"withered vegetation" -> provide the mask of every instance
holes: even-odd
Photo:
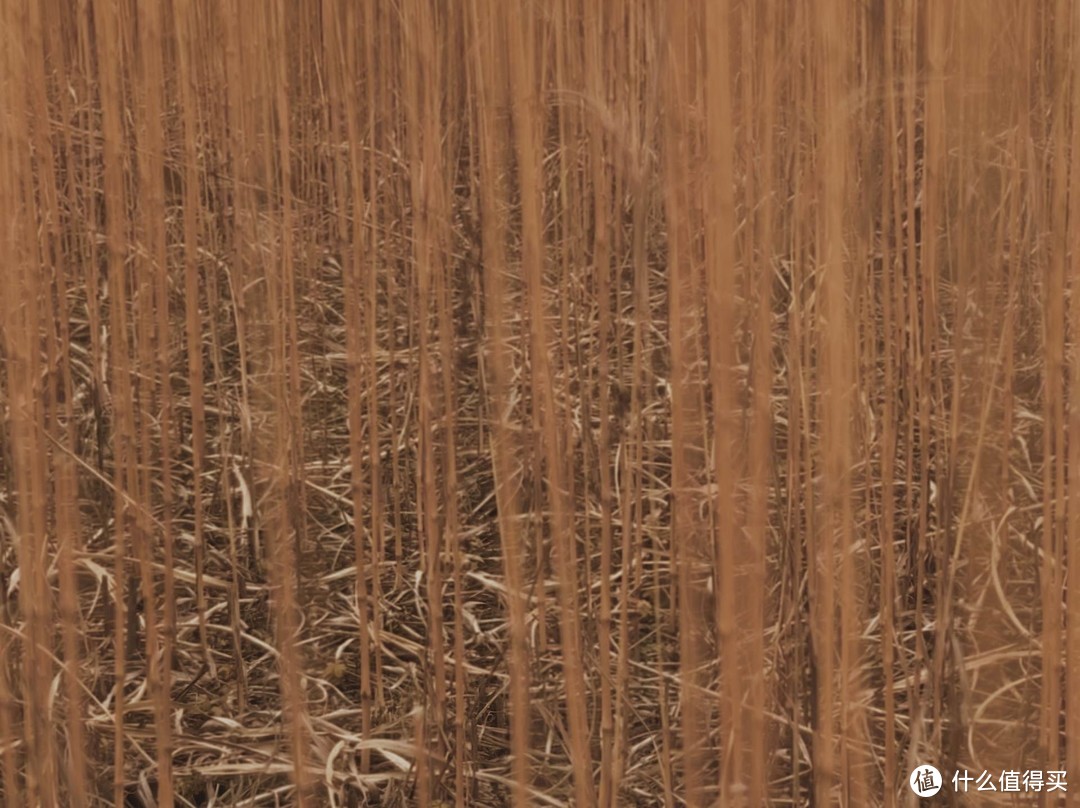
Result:
[[[786,3],[745,0],[256,0],[0,0],[0,801],[5,806],[565,806],[909,805],[915,764],[952,771],[1080,770],[1080,587],[1067,574],[1080,546],[1080,424],[1080,305],[1075,298],[1080,222],[1080,4],[989,0]]]

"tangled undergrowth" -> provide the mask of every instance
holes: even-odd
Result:
[[[5,805],[639,806],[908,804],[910,771],[1080,770],[1080,587],[1068,587],[1067,565],[1080,551],[1073,432],[1080,428],[1074,283],[1080,84],[1073,75],[1080,14],[1066,4],[899,1],[809,4],[462,0],[271,2],[1,1],[0,13],[0,661],[0,801]]]

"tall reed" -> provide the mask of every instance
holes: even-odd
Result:
[[[4,804],[610,805],[908,804],[912,768],[931,762],[943,772],[1077,768],[1076,556],[1076,358],[1077,14],[1067,2],[761,4],[749,2],[305,2],[40,3],[0,1],[0,249],[0,795]]]

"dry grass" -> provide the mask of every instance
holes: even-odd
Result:
[[[0,732],[0,796],[6,805],[652,806],[914,804],[906,779],[917,762],[952,771],[1080,770],[1080,587],[1069,585],[1068,565],[1080,551],[1080,442],[1080,373],[1074,288],[1080,178],[1080,11],[1069,3],[895,0],[814,4],[461,0],[134,3],[0,1]]]

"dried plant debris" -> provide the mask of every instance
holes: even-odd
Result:
[[[1080,146],[1075,10],[1067,3],[846,3],[453,0],[39,4],[0,2],[0,663],[0,802],[5,806],[607,806],[908,805],[912,771],[1080,770],[1080,587],[1069,583],[1068,562],[1080,554],[1076,434],[1080,409],[1074,257]]]

